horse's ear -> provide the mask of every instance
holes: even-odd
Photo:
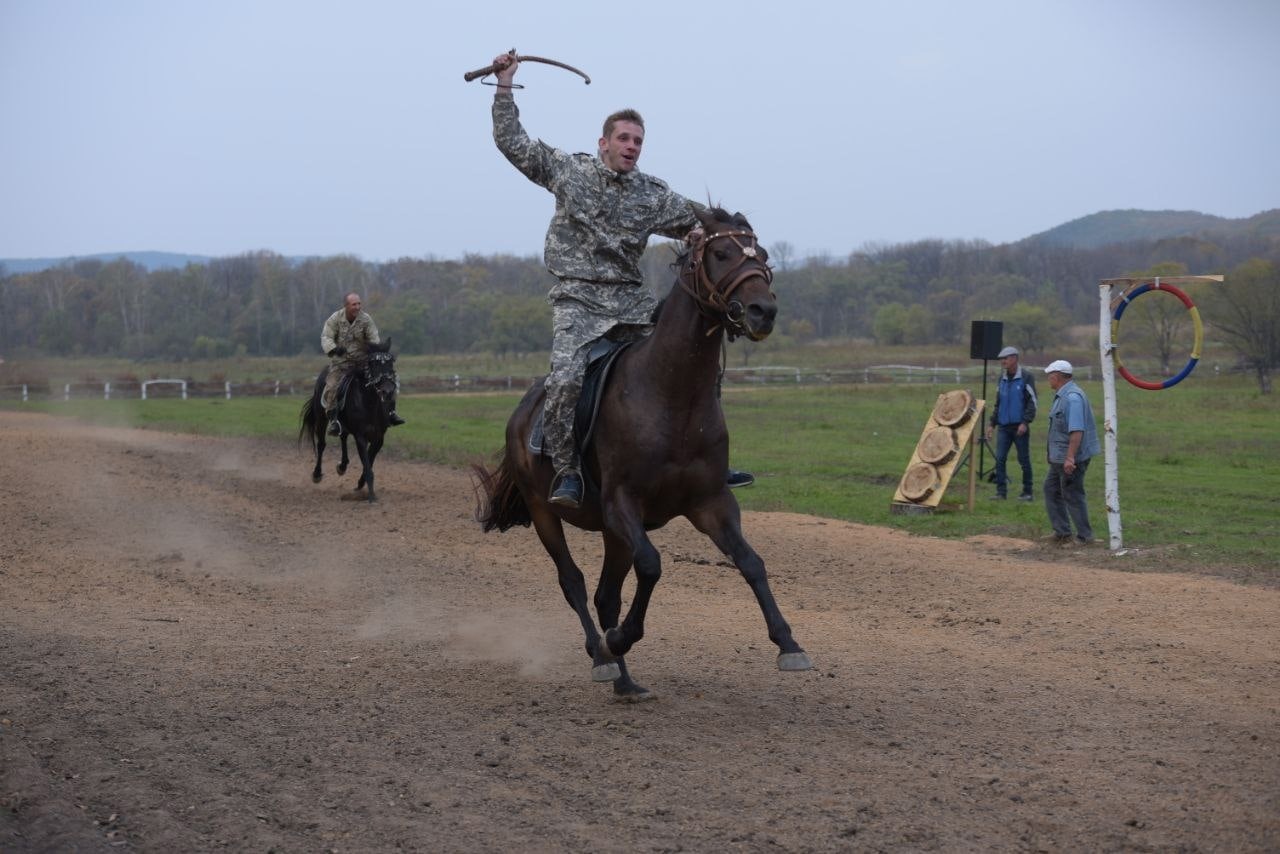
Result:
[[[386,352],[390,353],[392,348],[392,337],[388,336],[386,340]]]

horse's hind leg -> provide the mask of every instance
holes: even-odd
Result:
[[[780,670],[809,670],[812,666],[806,653],[794,639],[789,625],[782,615],[769,585],[764,562],[741,534],[740,512],[736,502],[726,490],[713,506],[688,517],[695,527],[711,538],[717,547],[731,559],[753,591],[766,622],[769,638],[779,647],[778,666]]]
[[[602,639],[589,613],[585,578],[573,559],[567,545],[561,520],[541,504],[530,506],[530,515],[540,540],[555,564],[561,589],[566,601],[578,616],[584,632],[586,652],[593,660],[592,677],[594,681],[610,681],[619,678],[622,669],[607,651],[601,656]]]

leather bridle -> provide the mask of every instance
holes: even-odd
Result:
[[[398,391],[398,381],[394,367],[394,356],[388,352],[374,352],[368,354],[365,370],[366,381],[364,384],[366,388],[372,388],[384,403]],[[384,389],[389,383],[390,389]]]
[[[725,322],[731,339],[739,335],[749,335],[745,325],[745,309],[741,302],[732,298],[735,291],[748,279],[761,276],[769,287],[773,279],[773,271],[761,258],[761,252],[755,235],[751,230],[739,229],[711,233],[696,239],[679,279],[681,286],[694,300],[703,314]],[[739,250],[740,256],[736,263],[713,282],[708,275],[704,256],[711,243],[719,239],[730,239]],[[706,334],[711,335],[720,328],[717,324]]]

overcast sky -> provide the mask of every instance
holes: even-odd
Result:
[[[287,255],[353,254],[374,262],[405,256],[457,258],[468,252],[539,255],[553,199],[514,170],[492,145],[489,107],[494,90],[461,77],[508,48],[569,62],[591,75],[591,86],[557,68],[525,64],[517,97],[529,133],[567,151],[594,151],[604,115],[626,105],[642,111],[648,135],[640,166],[685,195],[747,213],[765,245],[786,239],[799,254],[844,255],[866,244],[933,238],[1012,241],[1103,209],[1186,209],[1239,218],[1280,206],[1280,1],[1266,0],[1103,0],[838,3],[795,0],[600,4],[490,0],[436,4],[391,0],[0,0],[0,257],[21,258],[145,250],[224,255],[264,249]]]

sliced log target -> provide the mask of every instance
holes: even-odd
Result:
[[[938,487],[940,479],[937,469],[933,465],[923,462],[918,462],[909,467],[903,477],[900,488],[902,495],[911,501],[920,501],[925,499]]]
[[[954,432],[950,427],[938,426],[927,430],[918,445],[917,454],[922,461],[935,465],[946,462],[958,451]]]
[[[948,427],[955,427],[964,423],[971,416],[973,409],[973,396],[966,390],[954,390],[941,395],[933,411],[933,418],[941,425]]]

